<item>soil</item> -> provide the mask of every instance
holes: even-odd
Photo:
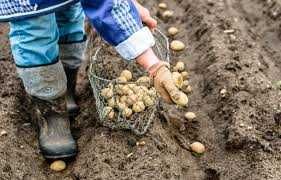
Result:
[[[72,125],[74,135],[77,140],[79,148],[79,153],[75,160],[68,163],[68,168],[64,172],[56,173],[49,170],[48,164],[40,154],[36,139],[36,130],[30,122],[30,107],[22,85],[16,75],[15,67],[9,51],[7,37],[7,25],[0,24],[0,131],[7,130],[7,135],[0,136],[0,179],[37,179],[67,179],[71,180],[94,179],[148,179],[211,180],[279,180],[281,176],[281,92],[275,88],[275,84],[281,76],[281,2],[276,0],[163,0],[175,13],[173,18],[165,20],[161,28],[166,30],[170,26],[180,27],[180,33],[171,39],[179,39],[185,42],[188,47],[184,52],[172,53],[172,63],[182,59],[186,64],[191,76],[190,81],[194,91],[190,97],[190,105],[185,111],[195,111],[198,117],[195,122],[185,122],[173,106],[163,106],[159,117],[154,120],[154,124],[145,136],[139,137],[128,131],[113,131],[98,124],[94,98],[85,71],[87,64],[82,67],[80,72],[78,91],[79,103],[82,110]],[[206,145],[208,151],[202,156],[195,156],[189,150],[189,144],[195,141],[199,141]],[[158,0],[143,2],[154,14],[160,17],[161,13],[157,8]],[[145,146],[136,146],[135,142],[141,140],[146,142]],[[175,122],[181,122],[185,127],[179,129]],[[221,90],[227,91],[222,95]]]

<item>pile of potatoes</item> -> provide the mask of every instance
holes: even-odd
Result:
[[[174,67],[173,66],[172,72],[172,76],[175,83],[178,88],[182,91],[187,94],[190,94],[192,92],[192,88],[189,83],[188,78],[189,80],[189,74],[186,70],[185,72],[185,65],[182,61],[178,61]]]
[[[132,82],[133,76],[132,72],[128,70],[123,70],[120,75],[117,79],[117,85],[110,84],[105,88],[101,90],[101,96],[105,99],[106,105],[103,111],[108,119],[113,120],[118,116],[120,112],[123,118],[129,118],[135,113],[140,113],[146,110],[147,108],[155,105],[159,96],[158,95],[153,85],[152,79],[147,76],[143,76],[139,78],[134,82]],[[172,69],[172,76],[175,83],[178,88],[182,91],[187,94],[191,93],[192,89],[188,81],[188,73],[185,69],[185,66],[183,62],[179,61]]]
[[[123,70],[117,80],[117,85],[110,84],[105,88],[101,90],[101,95],[106,101],[106,107],[104,108],[104,112],[108,119],[114,120],[117,116],[119,111],[121,113],[122,117],[126,118],[130,118],[134,113],[139,113],[143,112],[147,108],[155,105],[158,97],[157,93],[155,89],[152,85],[152,79],[147,76],[143,76],[138,78],[136,82],[130,82],[133,78],[132,73],[128,70]]]

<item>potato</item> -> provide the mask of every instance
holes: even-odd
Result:
[[[168,34],[171,36],[173,36],[177,34],[178,34],[179,30],[175,27],[170,27],[168,30]]]
[[[172,75],[173,80],[176,85],[178,88],[182,88],[183,84],[183,79],[180,73],[178,72],[173,72]]]
[[[134,112],[139,113],[145,110],[145,106],[143,102],[141,101],[136,102],[133,106],[133,108],[132,108]]]
[[[165,18],[169,18],[173,17],[174,13],[174,12],[170,10],[167,10],[163,12],[162,16]]]
[[[120,77],[125,77],[127,81],[128,81],[132,80],[132,76],[133,77],[131,72],[128,70],[123,70],[120,75]]]
[[[119,102],[123,104],[127,104],[126,103],[128,97],[124,95],[120,97]]]
[[[136,81],[139,85],[149,87],[147,88],[151,87],[152,83],[152,82],[151,78],[147,76],[142,76],[144,77],[141,77]]]
[[[195,119],[196,118],[196,114],[192,112],[187,112],[186,114],[185,112],[185,117],[186,119],[191,121]]]
[[[114,108],[116,105],[116,103],[115,98],[111,97],[113,98],[108,99],[107,103],[109,107],[110,107]]]
[[[189,89],[192,87],[189,85],[189,81],[188,80],[184,80],[181,88],[182,91],[188,94],[189,93],[192,91],[189,91],[193,89]]]
[[[66,163],[65,162],[61,160],[56,160],[58,161],[54,161],[50,166],[50,169],[54,171],[58,172],[62,171],[66,169]]]
[[[122,116],[125,117],[129,118],[129,116],[130,118],[133,113],[132,109],[129,108],[125,108],[122,112]]]
[[[118,95],[123,95],[123,90],[122,89],[124,85],[118,84],[116,85],[115,86],[115,90]]]
[[[188,104],[188,100],[189,102],[187,95],[180,91],[176,92],[175,92],[171,94],[171,98],[173,101],[175,103],[180,106],[187,106]]]
[[[145,86],[139,86],[140,90],[144,93],[148,93],[149,89]]]
[[[107,106],[106,108],[105,106],[103,111],[106,117],[110,119],[113,119],[115,115],[115,113],[112,107]]]
[[[190,79],[189,78],[189,73],[187,71],[183,71],[182,73],[181,71],[181,74],[184,80]]]
[[[114,97],[113,96],[113,89],[109,88],[105,88],[101,90],[101,96],[107,99]]]
[[[206,150],[204,145],[202,143],[198,142],[195,142],[191,144],[190,147],[192,151],[198,154],[202,154],[205,153]]]
[[[125,85],[120,89],[122,90],[122,94],[126,95],[133,94],[134,93],[132,89],[127,85]]]
[[[170,45],[172,50],[177,51],[181,51],[185,49],[185,44],[182,42],[178,40],[173,40],[175,41],[172,41]]]
[[[148,95],[151,96],[153,98],[157,98],[157,92],[155,88],[154,87],[150,89],[149,88]]]
[[[129,83],[131,84],[128,84],[128,87],[133,90],[134,90],[135,87],[136,89],[137,85],[133,83]]]
[[[190,94],[192,91],[192,87],[189,85],[185,86],[183,86],[181,90],[187,94]]]
[[[136,94],[132,94],[128,96],[126,102],[128,106],[132,106],[134,104],[138,101],[138,96]]]
[[[126,83],[127,81],[126,77],[120,76],[122,77],[118,77],[117,80],[118,83]]]
[[[148,107],[152,106],[156,103],[155,102],[153,99],[154,98],[152,98],[148,95],[144,95],[143,98],[143,102],[147,108]]]
[[[117,107],[119,111],[122,111],[127,108],[127,107],[125,103],[117,102]]]
[[[179,63],[178,61],[173,69],[174,71],[181,72],[185,70],[185,64],[181,61],[179,61]]]
[[[166,3],[160,3],[159,2],[158,7],[162,9],[167,9],[167,7],[168,7]]]

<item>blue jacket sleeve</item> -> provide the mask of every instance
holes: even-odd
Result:
[[[154,39],[150,31],[147,27],[143,27],[139,14],[132,0],[82,0],[81,3],[83,7],[85,13],[88,18],[95,28],[98,33],[109,43],[114,46],[121,56],[128,60],[134,59],[137,57],[150,47],[154,45]]]

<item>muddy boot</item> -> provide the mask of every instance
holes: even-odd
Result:
[[[42,153],[45,158],[50,159],[67,158],[75,156],[77,152],[77,148],[76,143],[72,136],[70,128],[70,124],[68,116],[65,112],[65,107],[60,106],[65,106],[64,101],[65,101],[64,97],[51,101],[47,101],[32,97],[32,101],[35,108],[35,114],[39,130],[39,146]]]
[[[68,113],[70,117],[74,117],[77,116],[80,110],[79,106],[77,104],[75,98],[76,100],[75,91],[77,78],[78,68],[73,69],[66,67],[64,67],[67,78],[67,88],[66,101],[66,105]]]
[[[60,40],[59,49],[60,47],[60,60],[62,61],[67,78],[67,97],[66,95],[67,103],[67,109],[69,113],[69,116],[72,118],[78,115],[80,109],[75,100],[75,90],[78,70],[84,58],[84,52],[86,45],[86,35],[83,40],[75,42],[69,42],[66,40]]]

